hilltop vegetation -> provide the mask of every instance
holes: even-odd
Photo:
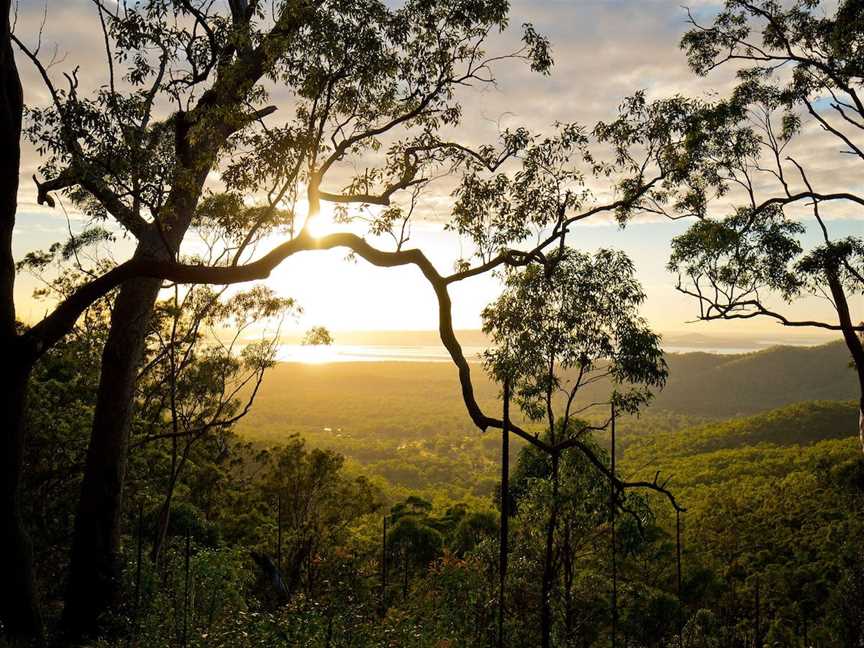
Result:
[[[666,388],[656,398],[653,409],[665,409],[701,416],[720,418],[756,413],[805,400],[850,400],[857,397],[855,372],[849,368],[849,352],[840,341],[813,347],[780,346],[753,353],[729,355],[698,353],[669,355],[670,378]]]
[[[390,363],[279,364],[267,374],[252,412],[237,428],[242,437],[265,444],[282,442],[292,434],[299,434],[314,446],[332,449],[396,486],[447,493],[450,497],[487,496],[494,488],[499,455],[499,434],[481,434],[468,418],[462,402],[455,368],[447,363]],[[727,418],[756,413],[806,400],[847,401],[855,396],[855,376],[848,368],[848,355],[840,342],[810,348],[778,347],[750,354],[723,355],[702,353],[672,354],[667,357],[671,375],[667,386],[638,418],[626,417],[619,422],[622,444],[628,445],[633,438],[646,435],[653,439],[685,439],[704,434],[697,426]],[[764,426],[759,441],[799,440],[807,435],[814,440],[843,436],[856,425],[851,408],[824,404],[785,416],[782,412],[744,425]],[[477,400],[489,412],[498,410],[497,388],[484,376],[479,365],[472,366]],[[580,396],[579,403],[587,403],[604,388],[595,383]],[[729,429],[728,434],[746,438],[750,429]],[[607,412],[592,412],[595,420]]]
[[[131,500],[124,513],[124,607],[107,622],[124,628],[135,615],[140,645],[164,646],[187,645],[396,646],[488,646],[494,633],[500,434],[479,434],[467,420],[449,364],[364,364],[276,366],[243,429],[249,444],[231,434],[195,449],[175,491],[161,560],[147,560],[164,499],[164,483],[173,452],[170,438],[135,446],[129,458]],[[816,399],[729,420],[688,415],[686,410],[652,408],[619,426],[619,473],[624,477],[673,476],[670,487],[684,507],[681,597],[676,590],[674,515],[665,499],[634,491],[617,522],[619,632],[635,646],[674,646],[680,622],[686,620],[687,646],[750,645],[755,633],[781,646],[798,646],[791,637],[808,637],[812,645],[841,646],[860,623],[856,589],[864,580],[860,550],[864,470],[854,433],[855,406],[846,401]],[[91,407],[95,372],[82,370],[86,348],[72,346],[41,364],[30,418],[36,440],[30,450],[27,488],[41,504],[26,512],[38,532],[35,548],[46,602],[62,596],[72,504],[82,473],[60,468],[69,460],[46,451],[61,446],[76,463],[87,449],[81,415]],[[563,523],[555,538],[557,596],[552,610],[558,646],[604,646],[611,627],[609,485],[578,452],[564,458]],[[511,523],[508,633],[514,645],[535,645],[550,489],[548,458],[519,443],[512,444],[511,493],[517,505]],[[684,360],[700,365],[702,379],[718,381],[727,363],[747,361],[752,376],[766,375],[763,360],[781,358],[790,350],[778,349],[730,359],[702,354],[669,358],[674,373]],[[477,390],[486,407],[495,408],[495,388],[481,380]],[[49,419],[37,405],[51,396],[65,404]],[[832,387],[841,394],[848,373],[841,363]],[[676,384],[689,382],[686,374],[670,383],[668,398],[682,400]],[[830,367],[830,346],[810,350]],[[273,587],[272,572],[281,563],[283,584]],[[597,438],[595,450],[605,462],[604,438]],[[383,517],[387,519],[387,550],[382,545]],[[382,583],[382,557],[386,555],[388,580]],[[146,552],[138,582],[139,546]],[[189,581],[197,594],[185,603]],[[142,604],[134,605],[139,584]]]
[[[818,624],[827,616],[845,609],[844,597],[856,596],[862,580],[860,547],[864,468],[857,439],[850,435],[858,418],[856,403],[815,401],[793,405],[750,417],[703,425],[673,433],[639,436],[626,446],[621,467],[628,476],[651,478],[657,468],[672,478],[669,485],[687,510],[682,516],[685,573],[684,588],[694,606],[713,609],[725,625],[737,622],[742,637],[763,635],[767,645],[855,645],[862,621],[858,615],[830,631]],[[660,526],[673,534],[676,517],[664,502],[653,501]]]
[[[669,356],[670,381],[642,417],[621,420],[618,439],[620,470],[626,478],[651,480],[658,469],[686,510],[682,515],[683,602],[692,621],[685,632],[716,645],[753,641],[757,633],[772,645],[793,646],[804,637],[813,645],[840,645],[855,638],[862,619],[845,601],[856,595],[864,577],[856,541],[861,534],[864,467],[855,435],[857,418],[854,377],[841,344],[807,348],[779,347],[756,353],[726,356],[696,353]],[[484,509],[495,497],[499,455],[499,435],[477,433],[464,414],[453,369],[447,364],[384,364],[284,365],[276,367],[242,433],[250,438],[272,443],[283,433],[299,432],[313,444],[337,449],[354,460],[355,470],[372,473],[391,500],[420,492],[442,512],[456,500]],[[677,615],[674,574],[675,515],[664,498],[649,496],[651,527],[621,560],[620,627],[648,645],[661,645],[647,639],[674,632]],[[573,604],[581,606],[592,629],[608,625],[608,556],[600,534],[584,545]],[[458,617],[469,628],[489,621],[480,610],[456,610],[445,600],[462,580],[482,582],[483,561],[477,556],[473,562],[445,562],[427,574],[419,587],[449,611],[449,622]],[[410,598],[400,611],[405,623],[429,620],[420,601]],[[495,407],[495,388],[479,375],[474,378],[479,400],[488,408]],[[516,442],[513,459],[529,450]],[[328,406],[334,394],[339,407]]]
[[[631,437],[624,436],[619,439],[619,448],[627,449],[623,454],[630,462],[667,462],[678,458],[722,450],[735,450],[767,444],[779,446],[807,446],[825,440],[849,439],[858,415],[856,404],[851,401],[809,401],[794,404],[752,416],[704,424],[688,428],[679,432],[659,432]]]
[[[751,645],[757,635],[771,646],[854,646],[863,618],[854,602],[864,578],[859,547],[864,489],[864,468],[854,431],[858,408],[853,401],[806,401],[750,416],[702,423],[676,430],[650,430],[651,415],[620,436],[620,471],[625,477],[650,479],[656,469],[671,477],[670,487],[686,510],[682,515],[682,591],[678,601],[675,568],[675,515],[665,499],[656,495],[634,495],[631,503],[641,518],[641,533],[627,514],[619,520],[619,633],[639,646],[675,646],[679,619],[688,619],[684,631],[687,646]],[[424,570],[413,564],[407,586],[395,574],[389,590],[393,606],[383,626],[400,642],[416,636],[419,645],[429,637],[452,639],[455,645],[483,645],[491,632],[491,609],[482,601],[495,600],[488,581],[495,567],[494,519],[487,508],[495,502],[497,435],[474,435],[474,446],[464,437],[462,451],[446,444],[446,437],[426,444],[416,437],[399,445],[395,459],[370,460],[364,468],[393,483],[380,482],[386,500],[396,502],[411,490],[402,479],[420,480],[427,500],[412,499],[417,530],[436,529],[437,556]],[[566,605],[554,610],[565,632],[575,631],[581,642],[602,642],[610,627],[610,560],[604,484],[584,461],[574,454],[567,517],[573,526],[558,550],[578,557],[561,579]],[[514,451],[516,466],[511,487],[523,497],[514,519],[511,590],[515,605],[510,635],[530,643],[530,628],[536,626],[538,545],[549,490],[547,459],[523,445]],[[468,502],[476,529],[470,536],[479,540],[471,551],[451,553],[458,541],[457,525],[441,526]],[[399,412],[408,412],[411,402],[433,404],[428,394],[410,401],[411,387],[392,382],[398,394],[409,394],[408,403],[389,396]],[[352,440],[351,432],[332,430],[330,439]],[[405,367],[390,367],[382,372],[392,381]],[[375,367],[365,367],[367,391]],[[687,417],[669,418],[671,427]],[[778,350],[764,354],[776,360]],[[472,459],[472,448],[484,451]],[[451,484],[463,484],[461,495]],[[397,553],[393,568],[401,569]]]

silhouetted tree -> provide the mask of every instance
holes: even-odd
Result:
[[[439,335],[458,368],[466,408],[478,428],[500,427],[501,422],[484,414],[475,401],[468,364],[453,330],[449,286],[503,266],[524,266],[562,243],[575,223],[605,212],[624,222],[641,211],[700,210],[705,159],[688,138],[699,103],[678,99],[648,103],[641,94],[625,101],[617,119],[592,130],[568,124],[552,137],[533,136],[521,129],[504,132],[499,147],[470,148],[438,136],[461,118],[455,87],[492,82],[491,65],[502,57],[486,57],[481,47],[490,31],[506,24],[506,2],[410,2],[396,10],[374,1],[338,3],[284,2],[266,14],[258,3],[232,4],[229,17],[208,4],[155,1],[120,9],[96,3],[110,62],[108,83],[90,92],[72,74],[59,86],[37,52],[15,39],[42,76],[52,104],[31,110],[28,133],[44,154],[38,200],[52,205],[59,190],[94,220],[111,219],[139,241],[132,259],[100,272],[61,302],[48,317],[8,341],[14,381],[4,413],[16,431],[28,372],[37,358],[66,334],[88,306],[122,284],[114,304],[76,528],[65,622],[70,635],[89,634],[116,594],[119,524],[133,393],[148,324],[161,282],[226,284],[265,278],[280,261],[298,252],[342,247],[378,266],[416,265],[439,300]],[[449,226],[473,244],[472,253],[450,274],[441,274],[420,250],[405,248],[418,191],[441,171],[462,173]],[[214,214],[230,237],[215,266],[178,263],[182,241],[202,211]],[[376,248],[357,234],[345,232],[313,237],[309,225],[319,218],[321,201],[334,203],[339,221],[364,220],[371,235],[392,234],[394,250]],[[270,124],[273,107],[266,105],[265,77],[296,91],[295,113],[280,125]],[[526,25],[523,48],[506,58],[527,60],[535,70],[545,71],[551,63],[546,41]],[[2,559],[22,572],[30,570],[25,543],[12,540]],[[282,234],[287,240],[253,262],[249,260],[265,235]],[[5,500],[14,504],[21,470],[12,453]],[[615,199],[604,203],[587,188],[588,177],[609,183]],[[208,193],[204,182],[215,169],[221,170],[222,193]],[[350,161],[376,157],[378,162],[351,177]],[[545,444],[516,425],[513,432],[539,447]],[[9,447],[21,448],[23,433],[13,432]],[[8,524],[19,529],[20,519],[9,506]],[[251,193],[262,198],[251,208],[242,199]],[[345,182],[339,191],[327,189],[325,182]],[[572,446],[591,452],[574,439]]]
[[[208,287],[192,287],[181,299],[179,287],[175,285],[173,297],[157,303],[144,360],[144,367],[137,380],[137,425],[133,426],[133,447],[158,444],[169,449],[170,460],[151,553],[152,560],[157,563],[167,534],[174,492],[187,463],[194,462],[199,446],[211,445],[215,454],[227,454],[230,434],[234,425],[250,411],[266,370],[275,363],[275,342],[278,337],[278,328],[258,342],[244,341],[251,326],[261,326],[284,316],[294,305],[292,300],[276,297],[270,289],[261,286],[234,295],[224,301]],[[227,339],[216,337],[226,330],[232,331]]]
[[[32,569],[32,548],[21,518],[21,476],[24,448],[24,414],[26,387],[32,365],[23,358],[24,352],[17,343],[19,333],[14,300],[15,265],[12,243],[17,208],[23,108],[23,94],[11,42],[11,0],[0,2],[0,147],[4,152],[4,160],[0,168],[0,351],[6,365],[0,375],[0,471],[2,475],[2,491],[0,495],[0,570],[4,575],[0,591],[0,622],[3,632],[14,639],[39,636],[41,632],[41,620],[37,605]]]
[[[77,520],[65,624],[72,635],[90,632],[116,593],[118,532],[134,384],[147,326],[166,266],[171,266],[199,209],[221,209],[235,238],[222,256],[223,273],[198,275],[210,283],[247,280],[268,272],[276,258],[304,249],[324,249],[347,244],[369,257],[365,242],[356,236],[316,241],[305,226],[317,218],[322,199],[341,205],[388,205],[396,192],[428,182],[428,168],[471,160],[493,166],[514,149],[508,142],[502,154],[488,147],[476,153],[438,139],[436,131],[459,121],[460,112],[452,91],[458,84],[491,82],[490,64],[480,47],[491,29],[505,26],[506,2],[409,3],[395,10],[373,1],[336,3],[284,2],[265,12],[260,3],[232,4],[229,16],[206,3],[154,1],[132,7],[96,3],[108,56],[108,82],[91,92],[82,87],[73,71],[68,88],[57,86],[38,52],[15,40],[41,74],[52,104],[31,110],[28,133],[44,154],[38,200],[52,205],[51,192],[61,191],[93,219],[112,218],[139,242],[131,263],[87,286],[59,316],[27,333],[43,347],[62,335],[92,295],[139,275],[123,285],[114,304]],[[266,104],[265,77],[295,90],[295,115],[278,126],[263,122],[276,109]],[[270,260],[250,268],[240,266],[264,235],[279,231],[296,236]],[[550,64],[545,41],[527,27],[524,47],[509,58],[527,59],[536,70],[545,70]],[[394,139],[377,166],[350,177],[339,164],[380,148],[383,134]],[[204,187],[208,174],[220,165],[227,195],[208,197]],[[302,199],[309,204],[302,229],[279,215]],[[398,212],[395,206],[383,212],[377,230],[386,231]],[[244,208],[240,194],[265,194],[261,205]],[[335,172],[346,183],[340,192],[322,187]]]
[[[333,452],[317,449],[307,449],[304,441],[295,436],[285,445],[276,449],[268,459],[261,481],[263,489],[273,503],[278,498],[280,502],[279,511],[285,531],[281,551],[283,558],[283,575],[289,597],[302,590],[311,597],[315,594],[320,571],[329,552],[343,540],[351,525],[361,517],[379,509],[381,504],[377,490],[363,477],[350,478],[343,473],[344,457]]]
[[[840,332],[851,355],[861,389],[860,440],[864,451],[864,346],[859,335],[864,329],[851,311],[856,297],[864,294],[864,239],[858,235],[840,238],[830,235],[830,217],[860,211],[864,196],[850,181],[860,176],[864,155],[864,104],[860,95],[864,74],[864,49],[860,46],[864,13],[860,1],[842,0],[827,16],[820,1],[728,0],[710,25],[699,24],[691,15],[691,28],[681,41],[694,72],[704,76],[718,68],[735,68],[739,82],[730,99],[716,107],[713,118],[705,119],[703,145],[717,161],[715,182],[722,194],[733,189],[735,199],[726,217],[703,218],[675,240],[668,268],[679,275],[678,290],[697,299],[702,320],[769,318],[789,327],[811,327]],[[836,320],[804,320],[771,302],[791,303],[804,296],[824,297],[836,312]],[[826,163],[820,156],[817,162],[812,136],[818,133],[838,148],[829,175],[822,173]],[[805,230],[799,218],[809,212],[820,231],[822,242],[806,250],[798,238]]]

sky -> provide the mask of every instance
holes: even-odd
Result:
[[[489,52],[508,51],[518,42],[520,24],[530,22],[551,40],[555,65],[548,78],[529,72],[525,66],[509,65],[496,68],[497,85],[462,92],[465,119],[462,132],[468,141],[494,142],[500,127],[522,125],[536,131],[548,131],[555,122],[579,122],[590,126],[602,119],[611,119],[624,96],[643,88],[651,98],[680,94],[707,98],[728,90],[732,78],[724,71],[703,79],[692,75],[678,43],[687,26],[681,0],[539,0],[513,2],[509,30],[490,41]],[[431,290],[414,268],[377,269],[361,261],[349,261],[338,251],[299,254],[275,269],[267,284],[302,304],[303,316],[286,324],[288,333],[321,324],[335,331],[362,330],[428,330],[437,327],[437,305]],[[783,335],[774,322],[756,319],[743,322],[693,323],[697,305],[674,290],[675,278],[665,270],[671,238],[685,230],[688,223],[638,218],[624,229],[604,219],[594,220],[575,229],[568,243],[587,251],[607,246],[622,249],[632,257],[647,295],[643,313],[658,330]],[[98,74],[101,53],[96,12],[89,0],[48,1],[42,51],[56,50],[60,59],[55,74],[80,63],[86,74]],[[18,256],[66,237],[68,223],[62,210],[36,206],[31,175],[37,171],[38,155],[25,146],[18,222],[14,243]],[[424,250],[441,272],[447,272],[466,245],[455,234],[442,230],[449,199],[447,182],[433,188],[427,217],[413,228],[410,244]],[[832,144],[813,131],[801,138],[818,181],[860,188],[861,174],[845,165]],[[488,275],[452,287],[454,325],[461,330],[479,328],[481,308],[495,296],[499,285]],[[38,281],[22,274],[17,285],[19,317],[29,322],[39,318],[49,306],[30,297]],[[16,33],[29,42],[34,42],[43,3],[21,2]],[[46,100],[45,91],[31,67],[19,56],[27,104],[38,105]],[[832,234],[838,237],[864,233],[860,213],[832,214]],[[823,318],[831,314],[828,304],[810,298],[789,308],[792,317]],[[692,0],[688,4],[698,19],[708,21],[718,7],[714,3]],[[131,241],[119,241],[114,256],[120,260],[132,252]],[[84,222],[73,210],[69,215],[74,230]],[[809,227],[804,242],[816,242],[816,233]]]

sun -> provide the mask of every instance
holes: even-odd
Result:
[[[317,239],[337,231],[338,225],[336,221],[334,206],[328,203],[322,201],[318,213],[310,216],[306,226],[307,230],[312,237]]]

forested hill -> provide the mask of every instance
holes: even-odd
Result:
[[[848,400],[856,397],[855,373],[849,368],[849,354],[842,342],[838,342],[812,347],[798,347],[780,346],[749,354],[724,355],[701,353],[671,354],[667,357],[670,373],[668,385],[656,398],[653,407],[695,415],[721,418],[758,412],[805,400]]]
[[[673,432],[658,432],[648,435],[622,436],[618,438],[618,446],[626,449],[626,455],[631,463],[650,463],[724,450],[731,450],[762,445],[784,446],[809,446],[823,441],[848,439],[854,435],[858,418],[858,409],[855,401],[809,401],[794,404],[748,417],[743,417],[699,425]]]
[[[455,368],[448,363],[362,363],[280,364],[268,373],[251,413],[238,427],[242,436],[268,444],[283,442],[297,432],[314,446],[332,448],[395,485],[411,489],[440,492],[456,499],[471,494],[485,497],[495,486],[499,456],[499,435],[478,433],[464,410]],[[669,355],[670,377],[668,386],[639,417],[619,420],[621,448],[639,439],[663,445],[669,458],[728,446],[768,443],[804,443],[846,436],[856,429],[854,407],[845,403],[855,396],[855,382],[842,343],[806,348],[778,347],[750,354],[730,355],[695,353]],[[497,388],[484,378],[480,365],[472,365],[478,402],[489,412],[498,412]],[[639,451],[647,461],[650,446]],[[834,401],[794,405],[802,401]]]
[[[379,363],[336,363],[323,365],[279,364],[267,375],[253,410],[244,426],[248,431],[271,425],[325,427],[354,427],[366,417],[387,420],[382,432],[396,432],[422,424],[424,420],[445,418],[462,429],[470,428],[470,422],[464,412],[455,367],[448,363],[383,362]],[[657,395],[649,410],[663,410],[682,415],[706,418],[724,418],[757,413],[805,400],[850,400],[856,397],[855,374],[849,367],[849,355],[841,341],[814,347],[780,346],[753,353],[728,355],[703,353],[668,354],[669,380],[665,389]],[[480,366],[475,364],[472,373],[478,400],[484,407],[494,407],[497,390],[485,377]],[[584,392],[583,401],[589,401],[607,387],[597,384]]]
[[[801,617],[812,627],[832,611],[834,593],[860,600],[860,591],[850,589],[849,564],[859,551],[861,500],[864,487],[864,465],[855,431],[858,423],[855,403],[818,401],[795,404],[757,415],[702,425],[676,432],[632,436],[622,435],[621,469],[630,479],[653,478],[657,469],[686,511],[680,517],[685,588],[709,594],[727,606],[737,601],[747,609],[745,618],[757,620],[760,606],[785,619],[794,629],[784,629],[782,623],[774,621],[766,646],[826,645],[856,645],[848,641],[836,642],[837,632],[826,633],[812,643],[798,643],[806,633]],[[659,523],[674,538],[676,518],[667,502],[652,497]]]

